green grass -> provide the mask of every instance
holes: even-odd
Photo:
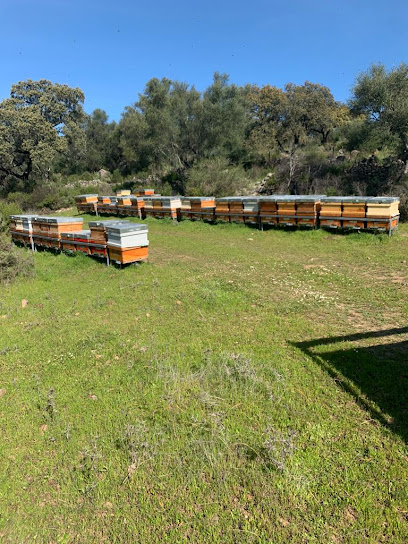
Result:
[[[289,543],[404,543],[408,541],[407,417],[408,343],[408,227],[392,238],[367,234],[340,236],[321,231],[258,231],[240,226],[149,220],[150,258],[146,264],[118,269],[80,255],[72,257],[44,252],[35,253],[36,277],[0,287],[0,387],[6,390],[0,398],[0,541],[7,543],[154,543],[158,542]]]

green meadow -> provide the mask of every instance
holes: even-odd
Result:
[[[57,255],[46,251],[34,253],[35,277],[0,286],[0,541],[4,543],[232,543],[407,543],[408,534],[408,226],[402,225],[395,236],[364,234],[339,235],[322,231],[260,231],[239,225],[222,225],[149,219],[150,262],[120,268],[83,256]]]

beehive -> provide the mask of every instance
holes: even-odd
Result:
[[[99,243],[106,244],[107,239],[106,228],[113,225],[118,223],[122,224],[127,222],[116,220],[107,220],[105,221],[90,221],[89,226],[91,234],[90,240],[95,243]]]
[[[291,195],[281,195],[276,197],[277,210],[278,218],[279,225],[289,226],[296,225],[296,197]]]
[[[366,197],[342,197],[342,224],[343,228],[365,228],[366,206]]]
[[[32,232],[32,221],[35,217],[35,215],[10,215],[10,231],[17,231],[24,232],[28,234]]]
[[[225,197],[223,198],[216,198],[215,201],[216,206],[215,209],[215,219],[218,221],[225,222],[229,222],[230,220],[229,209],[229,198]]]
[[[163,217],[169,217],[173,219],[177,219],[178,211],[181,207],[181,202],[180,197],[174,196],[169,197],[161,197],[161,209]]]
[[[342,197],[322,197],[320,205],[321,205],[320,214],[320,225],[326,227],[337,228],[341,228],[342,224]]]
[[[189,217],[192,219],[198,219],[210,221],[214,221],[215,203],[215,197],[189,197],[190,208],[190,212]]]
[[[260,222],[263,224],[278,225],[277,208],[277,195],[270,195],[268,196],[259,197],[259,212]]]
[[[148,228],[146,224],[124,223],[114,223],[116,224],[106,226],[107,241],[108,247],[128,248],[143,247],[148,245]]]
[[[131,191],[130,190],[126,190],[122,189],[116,192],[116,196],[119,197],[127,196],[131,195]]]
[[[243,197],[232,197],[229,199],[229,203],[230,221],[233,222],[244,222],[244,208]]]
[[[150,196],[155,194],[154,189],[136,189],[133,194],[136,196]]]
[[[107,246],[110,259],[116,262],[123,264],[134,262],[147,260],[148,256],[148,229],[147,225],[141,224],[117,224],[106,227],[108,237]]]
[[[399,220],[399,199],[394,197],[369,197],[367,200],[366,216],[367,220],[367,228],[374,229],[383,229],[387,230],[396,228]]]
[[[259,197],[243,197],[243,211],[244,219],[245,223],[252,224],[257,224],[259,219],[259,204],[260,200]]]
[[[78,212],[85,212],[92,213],[96,212],[98,200],[98,195],[94,194],[85,194],[83,195],[79,195],[75,196],[75,201]]]
[[[128,198],[130,198],[130,203],[131,203],[130,207],[126,209],[127,212],[129,216],[135,216],[141,218],[143,217],[145,204],[144,199],[143,197],[137,197],[133,195],[132,195]]]
[[[76,251],[84,253],[87,255],[91,255],[90,247],[89,247],[91,236],[91,230],[81,230],[76,232],[62,232],[60,241],[61,245],[61,249],[69,251]]]
[[[79,231],[83,229],[83,218],[67,217],[46,217],[46,223],[49,227],[48,231],[48,235],[51,237],[60,238],[62,232],[75,232]]]
[[[300,195],[295,197],[296,205],[296,224],[299,226],[306,226],[313,227],[317,226],[318,216],[320,210],[321,204],[320,205],[321,199],[324,195]]]
[[[132,198],[128,195],[124,196],[117,196],[117,214],[120,216],[126,216],[130,215],[130,208],[132,203],[131,199]]]

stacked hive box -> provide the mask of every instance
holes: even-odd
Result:
[[[243,211],[244,219],[245,223],[252,224],[258,224],[259,218],[259,204],[260,200],[259,197],[247,197],[243,199]]]
[[[302,195],[295,198],[296,206],[296,224],[299,226],[316,227],[318,222],[318,218],[320,210],[321,204],[321,198],[325,195]]]
[[[229,213],[231,222],[237,222],[241,223],[244,222],[244,197],[229,197]]]
[[[259,218],[261,225],[277,225],[278,223],[277,205],[276,196],[270,195],[271,196],[259,197]]]
[[[161,209],[162,213],[161,217],[169,217],[174,220],[178,218],[178,212],[181,208],[181,202],[180,197],[173,196],[175,197],[161,197]]]
[[[90,230],[81,230],[76,232],[62,232],[60,242],[62,250],[67,251],[73,252],[77,251],[88,255],[92,254],[90,245],[90,240],[91,234]]]
[[[76,232],[83,229],[83,219],[70,217],[53,217],[37,216],[32,219],[33,233],[32,237],[34,245],[56,249],[60,249],[60,244],[61,234],[64,232]]]
[[[223,198],[216,198],[215,201],[216,207],[215,205],[215,210],[214,217],[216,221],[225,222],[230,222],[230,217],[229,198],[225,197]]]
[[[365,223],[366,211],[366,203],[367,199],[363,197],[342,197],[342,227],[345,228],[360,229],[364,229],[366,225]]]
[[[129,195],[119,196],[121,195],[117,196],[117,214],[120,216],[128,216],[132,214],[130,214],[130,210],[132,203],[131,198]]]
[[[77,195],[75,198],[75,202],[79,213],[80,212],[91,213],[95,213],[97,209],[98,195],[94,194],[85,194],[83,195]]]
[[[115,215],[118,213],[117,200],[117,196],[98,196],[97,210],[100,214],[104,214]]]
[[[190,212],[188,215],[189,218],[193,220],[197,219],[201,220],[212,221],[214,220],[215,202],[215,197],[189,197],[190,207]]]
[[[184,218],[193,219],[194,219],[193,215],[191,212],[191,197],[180,197],[181,205],[180,209],[178,213],[178,217],[180,220]]]
[[[292,196],[288,196],[278,196],[276,197],[278,220],[278,224],[284,226],[292,226],[296,225],[296,197]]]
[[[126,190],[122,189],[123,190],[119,190],[116,192],[116,196],[119,197],[123,196],[127,196],[131,195],[131,191],[130,190]]]
[[[103,257],[107,257],[107,227],[109,227],[118,224],[129,224],[125,221],[111,220],[105,221],[89,221],[90,235],[89,242],[91,255],[96,256]]]
[[[11,215],[10,218],[10,231],[13,241],[21,243],[25,245],[32,245],[32,234],[33,230],[32,226],[32,222],[35,216],[31,215]]]
[[[341,228],[342,224],[342,197],[322,197],[320,205],[321,205],[320,214],[320,225],[324,227],[337,228]]]
[[[121,264],[126,264],[132,262],[148,260],[148,248],[149,244],[147,235],[148,231],[147,225],[130,223],[117,223],[106,227],[107,239],[107,246],[110,260],[114,261]]]
[[[151,196],[155,194],[154,189],[136,189],[133,194],[136,196]]]
[[[128,198],[130,198],[130,203],[131,203],[129,208],[125,208],[129,216],[139,217],[141,220],[142,216],[143,218],[145,205],[144,199],[145,198],[132,195]]]
[[[392,197],[372,197],[367,199],[366,217],[367,219],[367,228],[372,229],[377,229],[391,231],[395,229],[398,225],[399,219],[399,199]]]

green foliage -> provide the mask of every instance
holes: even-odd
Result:
[[[387,71],[384,65],[380,64],[374,65],[366,72],[359,75],[356,82],[350,104],[354,112],[365,115],[367,125],[377,126],[383,131],[388,132],[397,138],[397,149],[400,157],[406,162],[408,158],[408,103],[407,99],[408,91],[408,65],[403,63],[400,66]]]
[[[0,199],[0,233],[7,231],[10,223],[9,218],[10,215],[16,215],[22,213],[21,208],[16,201],[13,201],[9,199],[7,200]]]
[[[32,254],[26,250],[16,248],[11,242],[9,236],[3,233],[1,223],[0,224],[0,284],[8,283],[24,277],[30,277],[34,275],[34,264]]]

